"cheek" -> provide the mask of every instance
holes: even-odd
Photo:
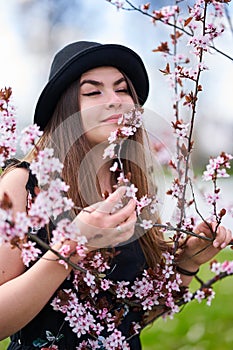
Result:
[[[91,117],[90,113],[87,112],[89,111],[82,111],[82,118],[81,118],[82,120],[83,128],[85,132],[89,130],[91,125],[90,126],[91,121]]]
[[[87,109],[83,108],[81,112],[81,115],[83,127],[85,132],[89,131],[97,126],[98,124],[99,117],[102,113],[101,114],[102,109],[98,108],[95,106],[91,107],[89,105]]]
[[[131,96],[127,95],[127,97],[126,95],[122,102],[126,104],[127,104],[133,108],[135,105],[135,104]]]

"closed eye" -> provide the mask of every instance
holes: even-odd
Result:
[[[81,95],[86,96],[92,96],[97,95],[102,93],[99,91],[93,91],[88,93],[84,93]]]
[[[127,88],[123,88],[121,89],[117,89],[116,92],[123,93],[129,93],[128,89]]]

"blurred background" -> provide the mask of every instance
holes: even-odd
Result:
[[[158,69],[165,69],[165,61],[160,55],[151,51],[162,42],[168,40],[169,33],[166,26],[160,24],[154,25],[149,18],[136,12],[119,10],[105,0],[9,0],[0,2],[0,88],[12,86],[13,92],[13,101],[16,108],[19,127],[22,128],[32,123],[35,104],[48,78],[50,64],[54,53],[63,46],[73,41],[84,40],[96,41],[103,43],[116,43],[126,45],[138,52],[144,61],[150,77],[150,94],[146,106],[149,121],[148,127],[156,137],[166,143],[166,134],[171,133],[170,122],[173,118],[172,103],[172,95],[164,77]],[[204,58],[209,70],[203,73],[201,81],[204,91],[200,95],[197,119],[195,125],[195,151],[193,157],[194,168],[202,172],[210,156],[216,156],[223,151],[233,154],[233,62],[222,55],[213,51]],[[213,308],[204,308],[196,303],[194,309],[190,305],[173,321],[165,323],[161,320],[143,334],[143,350],[169,350],[173,349],[186,350],[192,349],[197,350],[229,350],[233,348],[233,341],[231,328],[233,319],[230,300],[233,287],[232,278],[229,278],[225,285],[219,289],[220,298]],[[233,35],[231,26],[233,21],[233,4],[229,3],[227,7],[231,20],[225,22],[226,30],[223,36],[216,41],[215,47],[233,57]],[[225,201],[233,207],[233,180],[225,180],[222,184]],[[173,0],[150,0],[153,9],[172,4]],[[228,226],[232,227],[233,217],[226,220]],[[192,5],[193,1],[184,1],[182,6]],[[137,6],[144,2],[137,0],[131,0]],[[0,344],[4,350],[6,346]]]
[[[50,64],[54,53],[69,42],[80,40],[90,40],[105,43],[117,43],[130,46],[140,54],[149,72],[150,78],[150,94],[146,106],[166,121],[170,122],[172,115],[171,93],[164,77],[158,70],[165,68],[165,60],[158,54],[151,51],[162,42],[168,40],[168,29],[163,25],[159,24],[153,25],[149,17],[144,16],[137,12],[118,10],[106,0],[9,0],[0,2],[0,45],[1,49],[0,62],[0,86],[12,86],[15,103],[17,107],[20,126],[22,127],[32,122],[34,107],[38,97],[48,78]],[[196,136],[197,160],[210,155],[214,156],[223,150],[233,152],[233,88],[233,62],[212,50],[211,54],[206,55],[205,61],[210,70],[203,73],[201,82],[204,92],[200,95],[198,115],[196,123]],[[233,34],[229,22],[225,22],[226,28],[225,35],[216,41],[217,48],[233,57]],[[151,8],[156,9],[169,4],[173,4],[173,0],[151,0]],[[233,13],[233,6],[231,2],[227,7],[232,23]],[[184,1],[182,6],[192,5],[193,1]],[[137,6],[144,2],[140,0],[134,0],[133,3]]]
[[[172,99],[173,95],[164,76],[159,70],[165,68],[166,62],[161,55],[152,51],[162,42],[168,40],[171,29],[161,23],[153,24],[150,18],[134,11],[117,10],[109,1],[102,0],[9,0],[0,2],[0,87],[9,86],[13,88],[14,103],[17,109],[18,124],[20,129],[32,123],[35,105],[42,90],[47,81],[51,62],[55,52],[72,41],[85,40],[95,41],[103,43],[116,43],[126,45],[138,52],[144,61],[150,77],[150,93],[146,106],[146,125],[157,141],[167,147],[169,151],[174,153],[175,140],[170,127],[173,118]],[[233,61],[212,50],[210,54],[205,55],[205,63],[210,69],[202,73],[201,82],[204,91],[199,94],[198,109],[195,123],[194,136],[195,140],[192,160],[195,171],[199,175],[204,169],[210,155],[215,157],[223,151],[233,154]],[[222,37],[218,38],[215,43],[216,47],[230,56],[233,56],[233,3],[224,4],[230,19],[224,22],[226,29]],[[233,200],[232,196],[233,184],[231,180],[224,179],[222,186],[224,187],[223,196],[229,208],[233,208]],[[157,10],[161,7],[173,4],[173,0],[151,0],[151,8]],[[180,1],[181,11],[187,14],[187,5],[192,6],[193,1]],[[133,0],[133,5],[138,6],[142,4],[142,0]],[[187,47],[179,47],[179,53],[187,52]],[[206,184],[200,181],[201,193]],[[160,151],[159,156],[164,157],[164,153]],[[209,214],[208,209],[204,215]],[[233,227],[231,219],[229,223]]]

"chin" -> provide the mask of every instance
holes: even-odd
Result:
[[[108,139],[113,131],[117,130],[119,127],[117,123],[110,123],[112,124],[102,125],[90,131],[91,132],[86,133],[88,140],[92,145],[95,145],[105,143],[108,145],[109,143]]]

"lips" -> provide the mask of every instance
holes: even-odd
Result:
[[[118,121],[122,116],[122,114],[115,114],[113,115],[112,115],[103,120],[102,122],[114,123],[118,123]]]

